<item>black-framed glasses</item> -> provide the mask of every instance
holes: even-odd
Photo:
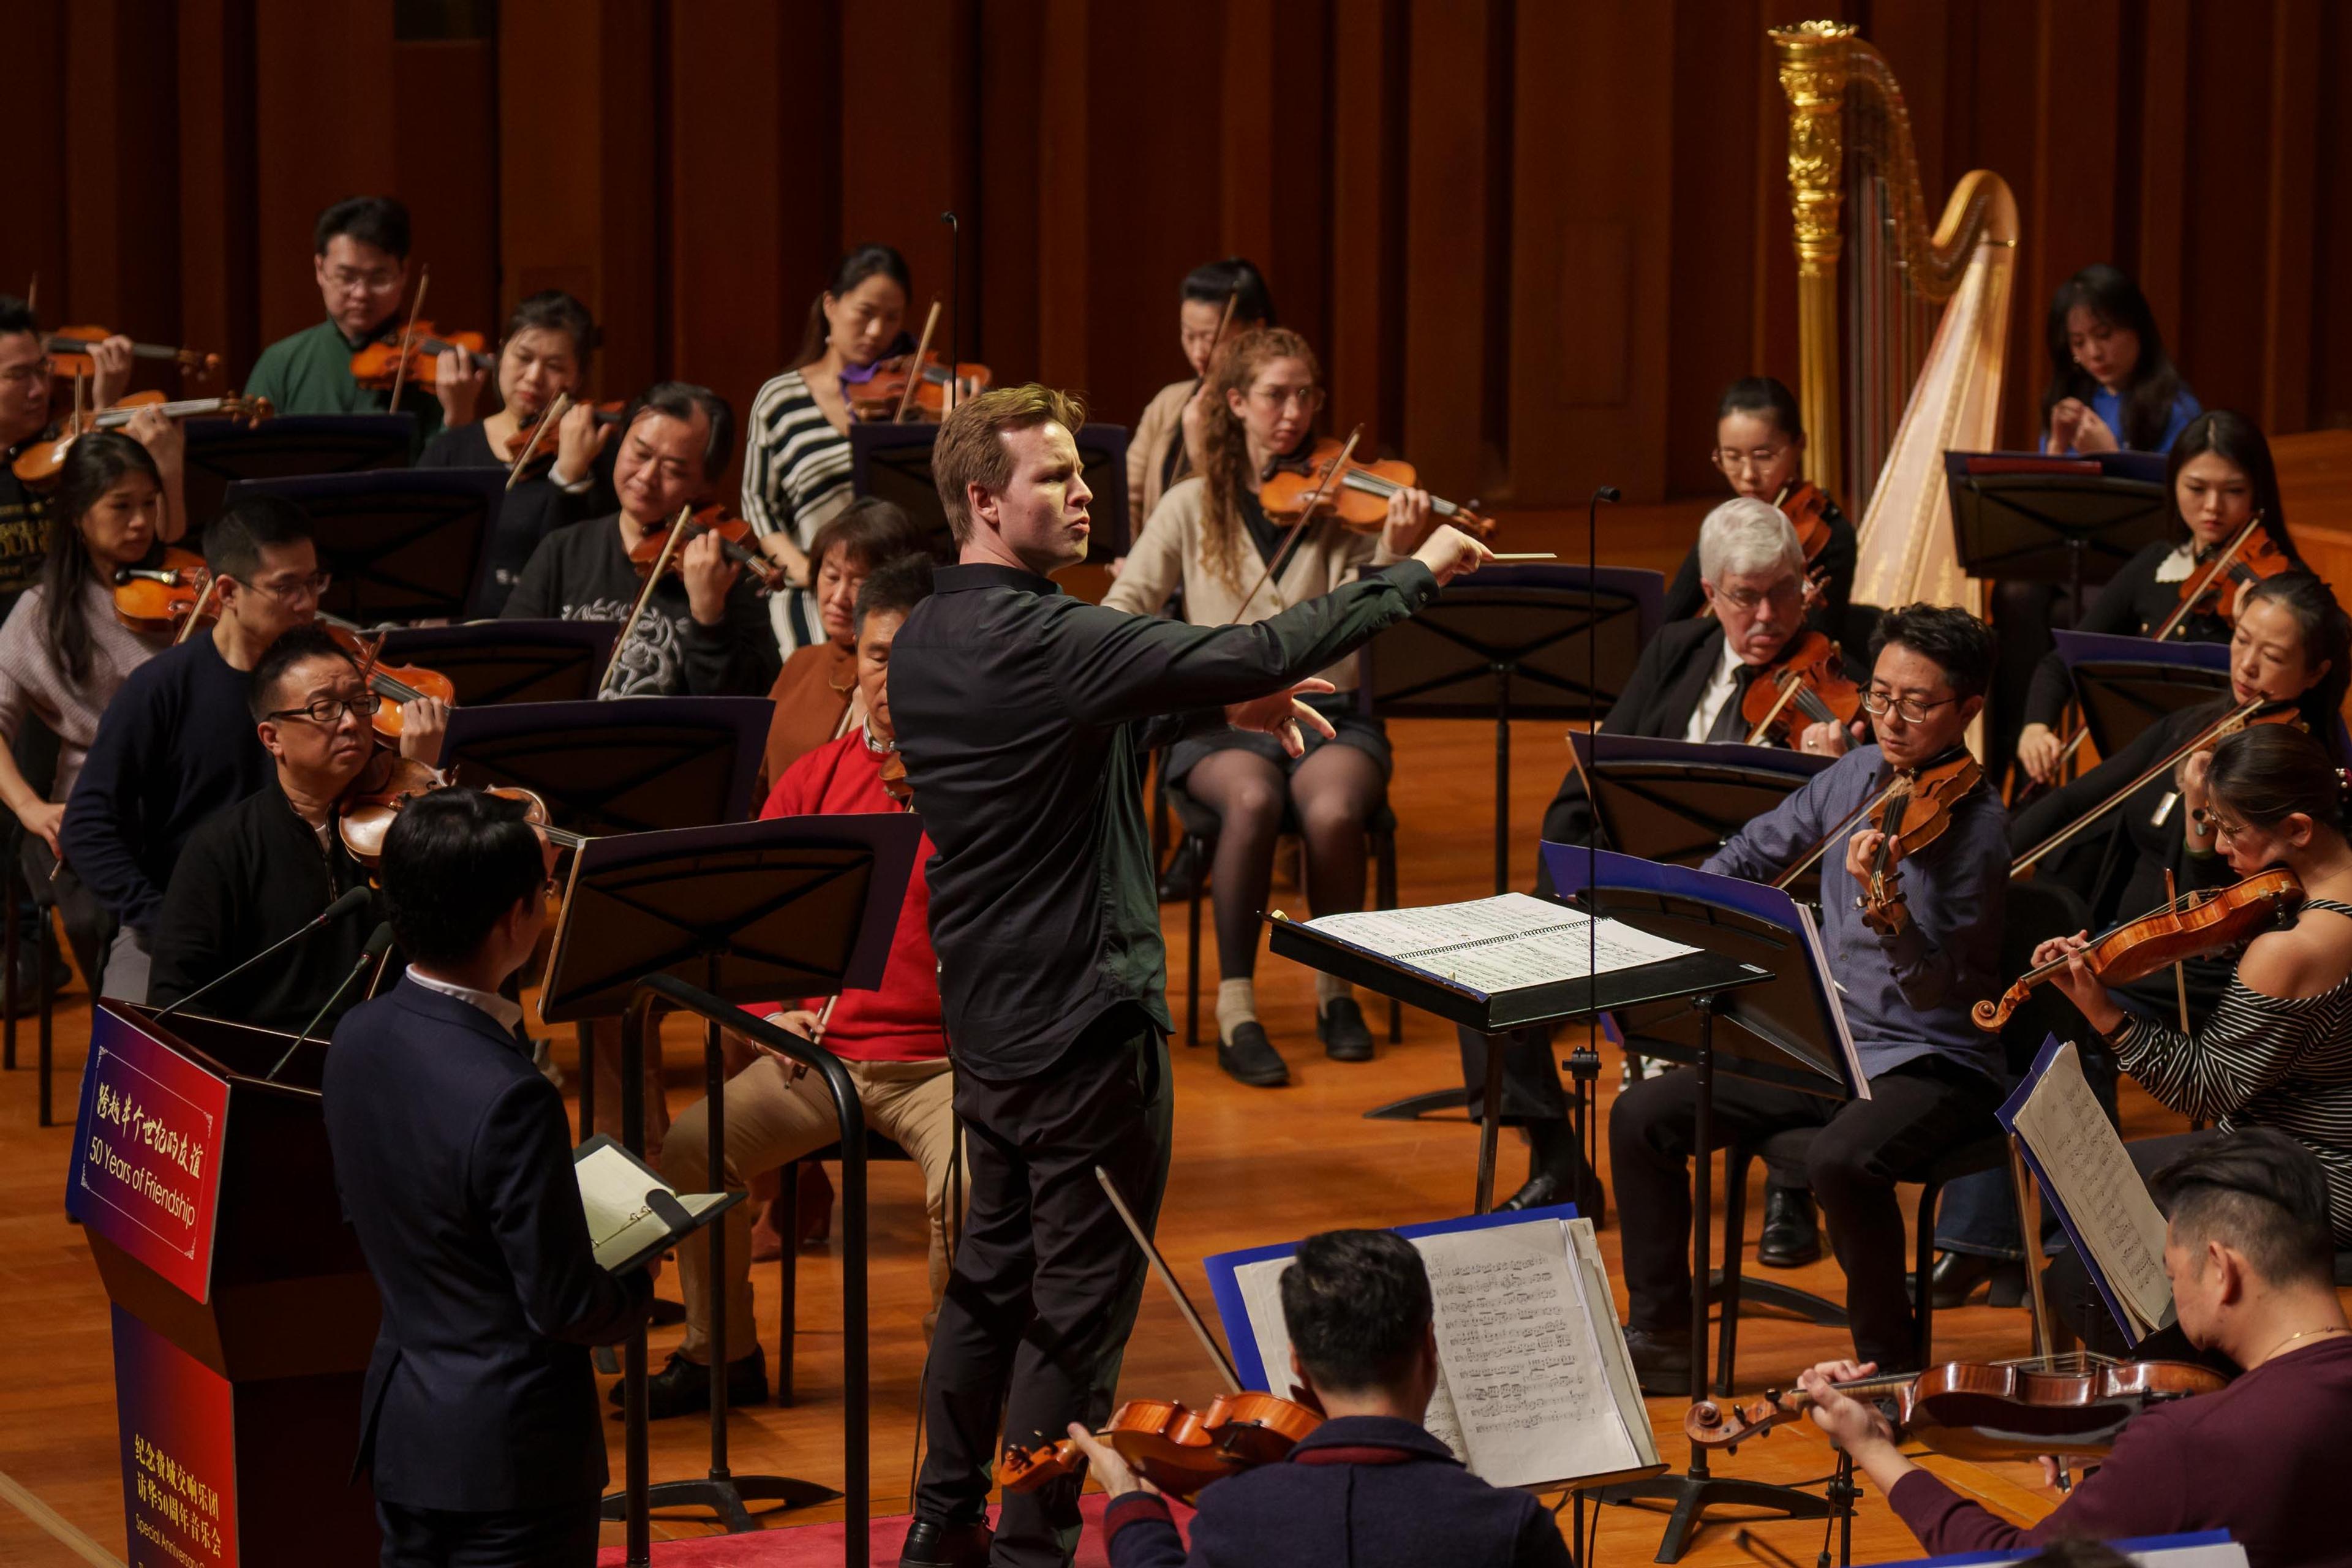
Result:
[[[321,570],[310,574],[270,583],[245,581],[244,585],[283,605],[298,605],[305,600],[315,601],[322,597],[332,581],[331,572]],[[231,577],[231,581],[244,581]]]
[[[272,711],[265,716],[272,720],[306,719],[322,726],[331,726],[340,722],[348,712],[371,721],[383,705],[383,700],[375,693],[369,692],[348,698],[318,698],[303,707]]]
[[[1864,710],[1875,717],[1883,716],[1890,711],[1897,712],[1907,722],[1922,722],[1931,710],[1960,701],[1958,697],[1927,702],[1909,697],[1897,698],[1877,690],[1865,690],[1859,699]]]
[[[1760,591],[1746,589],[1729,590],[1717,589],[1717,595],[1743,614],[1751,613],[1767,600],[1782,605],[1792,605],[1801,601],[1803,595],[1802,583],[1792,577],[1776,583],[1769,588]]]

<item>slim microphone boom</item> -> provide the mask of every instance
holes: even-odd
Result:
[[[159,1023],[226,981],[248,970],[294,942],[369,903],[373,891],[364,885],[352,889],[331,902],[313,920],[156,1013],[152,1020]]]
[[[290,1060],[300,1045],[312,1037],[312,1032],[354,982],[382,962],[396,941],[390,922],[381,922],[370,936],[362,952],[349,972],[265,1077],[266,1080],[273,1080]]]

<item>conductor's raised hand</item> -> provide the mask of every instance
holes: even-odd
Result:
[[[1449,524],[1438,524],[1430,532],[1412,557],[1428,567],[1441,587],[1455,576],[1475,570],[1494,559],[1492,552],[1477,540]]]
[[[1280,741],[1289,757],[1303,756],[1306,748],[1300,726],[1309,726],[1325,739],[1331,739],[1337,732],[1325,717],[1301,700],[1303,696],[1327,694],[1337,689],[1328,679],[1309,679],[1263,698],[1227,706],[1225,711],[1228,723],[1236,730],[1271,734]]]

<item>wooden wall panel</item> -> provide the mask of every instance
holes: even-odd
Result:
[[[499,120],[497,51],[491,39],[399,40],[392,50],[401,81],[435,83],[434,92],[394,94],[395,178],[391,188],[410,209],[415,264],[430,266],[432,280],[424,312],[446,329],[479,331],[494,342],[505,319],[499,289]],[[496,405],[495,386],[485,390],[484,411]]]
[[[2269,89],[2273,78],[2273,18],[2267,6],[2191,6],[2186,162],[2183,166],[2180,296],[2183,327],[2174,351],[2178,363],[2206,407],[2231,407],[2261,418],[2268,268],[2262,258],[2271,149]],[[2224,83],[2245,83],[2245,90],[2223,90]]]
[[[2311,331],[2316,362],[2313,399],[2305,417],[2313,427],[2352,426],[2352,290],[2347,284],[2352,278],[2352,96],[2333,90],[2322,95],[2311,207],[2315,226]],[[2322,9],[2322,36],[2315,54],[2322,62],[2322,80],[2336,82],[2352,80],[2352,9],[2332,5]]]
[[[258,231],[259,326],[265,342],[313,324],[323,315],[313,271],[312,233],[319,212],[352,195],[395,191],[399,174],[394,142],[395,85],[389,69],[394,55],[392,0],[354,0],[325,7],[302,0],[256,0],[257,216]]]
[[[177,159],[181,341],[224,355],[232,370],[227,384],[236,385],[259,349],[254,121],[253,0],[186,0],[178,12]]]
[[[1363,423],[1375,449],[1395,447],[1402,433],[1401,288],[1404,225],[1402,177],[1405,162],[1402,118],[1389,112],[1406,74],[1402,0],[1383,0],[1353,12],[1353,25],[1338,29],[1333,38],[1330,241],[1333,259],[1328,336],[1323,352],[1332,398],[1328,418],[1336,429]]]
[[[176,273],[178,194],[171,161],[150,153],[170,143],[176,127],[176,82],[172,52],[152,46],[171,39],[173,16],[131,0],[86,0],[70,10],[68,57],[73,62],[71,133],[67,145],[67,273],[80,295],[108,302],[112,313],[91,320],[125,331],[134,322],[148,341],[178,339],[180,304]],[[133,386],[177,386],[177,375],[152,364],[138,367]]]
[[[1489,189],[1487,115],[1501,91],[1492,36],[1502,25],[1506,0],[1412,0],[1410,11],[1406,202],[1408,219],[1404,262],[1404,438],[1423,482],[1439,493],[1458,497],[1482,493],[1487,471],[1485,445],[1486,347],[1480,326],[1487,316],[1490,284],[1482,246],[1469,238],[1488,233],[1494,193]]]
[[[2310,321],[2315,292],[2313,257],[2315,228],[2312,208],[2303,194],[2314,188],[2316,174],[2320,57],[2310,42],[2319,36],[2319,0],[2275,0],[2272,46],[2266,231],[2263,384],[2258,414],[2267,428],[2284,428],[2303,423],[2311,409],[2314,369]]]
[[[45,322],[59,323],[76,308],[68,275],[66,152],[71,83],[67,56],[68,12],[64,0],[16,7],[9,23],[10,105],[13,130],[8,222],[0,225],[0,293],[20,298],[38,281],[35,304]]]

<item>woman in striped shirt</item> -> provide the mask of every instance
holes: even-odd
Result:
[[[812,304],[803,345],[791,366],[763,385],[752,405],[746,443],[740,510],[761,538],[762,548],[787,569],[794,586],[770,600],[781,647],[786,652],[824,640],[824,632],[810,586],[809,548],[818,530],[853,500],[849,400],[845,386],[869,380],[878,361],[911,347],[899,342],[910,289],[910,274],[900,254],[888,246],[868,244],[853,249],[837,262],[825,289]]]
[[[2053,979],[2143,1087],[2168,1107],[2227,1131],[2257,1126],[2274,1128],[2309,1147],[2326,1173],[2336,1247],[2352,1249],[2352,849],[2345,832],[2343,777],[2326,750],[2302,730],[2265,724],[2232,735],[2183,766],[2182,802],[2209,826],[2219,850],[2240,878],[2279,865],[2294,873],[2304,900],[2292,923],[2256,937],[2239,958],[2227,992],[2194,1034],[2125,1011],[2079,958]],[[2129,1151],[2143,1176],[2210,1133],[2193,1132],[2132,1143]],[[2085,948],[2086,934],[2046,942],[2032,956],[2037,966]],[[2113,1328],[2096,1312],[2083,1314],[2085,1342],[2103,1350]],[[2063,1274],[2056,1295],[2083,1301],[2088,1293],[2066,1289]]]

